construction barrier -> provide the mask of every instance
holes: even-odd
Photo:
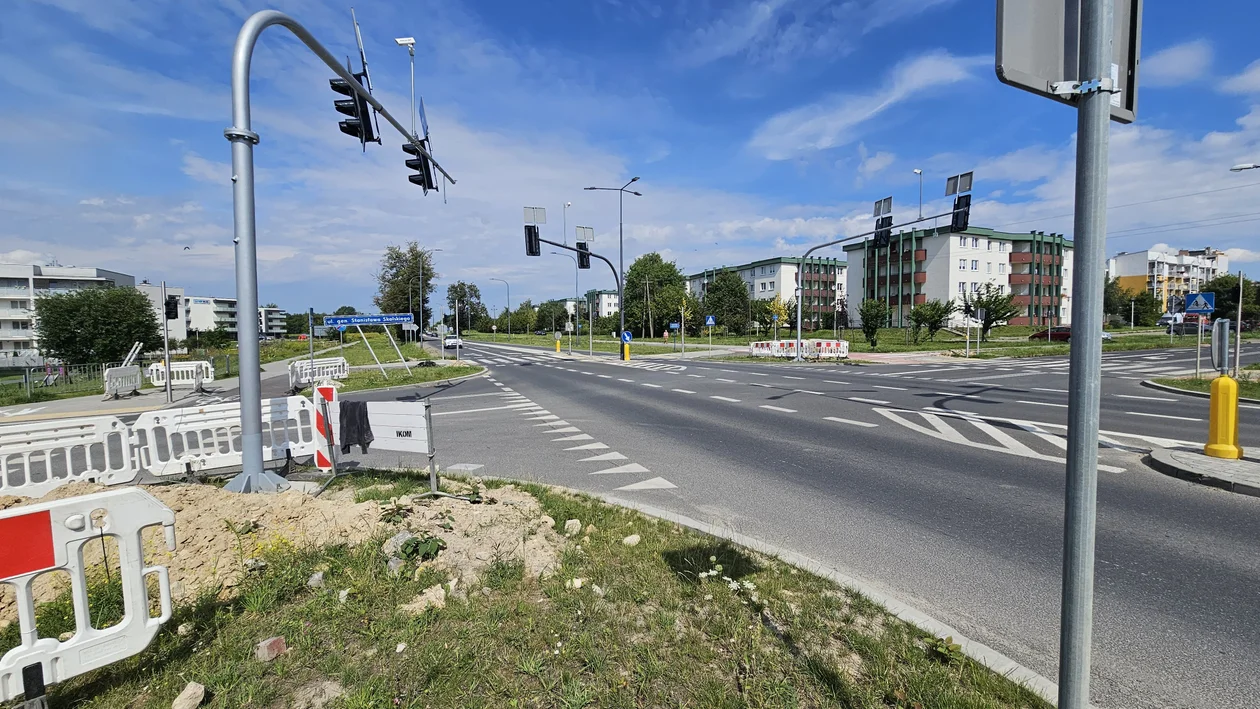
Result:
[[[848,357],[849,342],[842,340],[806,340],[801,343],[801,357],[808,359],[840,359]],[[795,358],[797,354],[796,340],[776,340],[774,341],[760,341],[749,343],[749,355],[755,357],[778,358]]]
[[[343,357],[335,357],[312,360],[298,360],[291,362],[288,369],[290,390],[296,392],[316,382],[327,380],[344,380],[348,378],[349,368],[347,360]]]
[[[314,387],[312,394],[312,399],[315,411],[315,433],[317,441],[316,451],[314,455],[314,463],[320,471],[333,472],[335,456],[334,448],[336,436],[330,422],[332,418],[339,410],[336,387],[330,384],[321,384]]]
[[[139,468],[159,477],[241,465],[240,403],[228,403],[199,407],[159,410],[142,414],[131,427]],[[262,441],[264,461],[314,456],[319,445],[315,430],[315,409],[310,399],[298,396],[262,400]]]
[[[128,395],[139,392],[143,379],[142,370],[138,364],[106,368],[104,372],[104,387],[106,399],[117,398],[121,395]]]
[[[171,589],[167,569],[162,566],[145,567],[141,531],[150,526],[163,525],[167,549],[175,550],[174,512],[140,488],[125,488],[0,511],[0,538],[10,541],[0,546],[0,583],[14,587],[21,643],[0,657],[0,701],[9,701],[24,693],[29,704],[42,698],[44,685],[60,682],[143,652],[172,613]],[[99,543],[103,536],[113,537],[117,542],[120,577],[123,589],[124,614],[120,623],[104,629],[93,628],[89,610],[83,546]],[[74,634],[66,641],[38,636],[33,585],[38,576],[51,571],[65,571],[70,576],[75,625]],[[151,616],[147,577],[156,576],[160,614]]]
[[[171,387],[188,387],[200,389],[204,382],[214,381],[214,369],[208,361],[191,361],[189,362],[170,362]],[[166,367],[160,362],[149,366],[147,373],[151,383],[155,386],[164,387],[166,383]]]
[[[120,419],[110,416],[41,421],[0,426],[0,494],[40,497],[53,489],[72,482],[85,481],[108,485],[126,483],[134,480],[138,472],[132,453],[130,430]]]

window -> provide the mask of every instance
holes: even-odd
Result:
[[[959,282],[958,286],[958,290],[960,295],[965,295],[966,291],[966,282]]]
[[[765,267],[763,266],[761,267],[760,268],[760,275],[765,275]]]
[[[1007,244],[1004,242],[999,242],[999,252],[1005,252],[1007,249]]]
[[[991,241],[986,241],[986,250],[991,251],[993,250],[993,242]]]
[[[775,282],[770,280],[769,285],[769,289],[774,291],[775,287]]]
[[[965,237],[960,237],[960,244],[959,242],[960,247],[966,247],[967,245],[967,238]]]
[[[974,248],[978,248],[978,245],[979,241],[977,237],[972,237],[971,242],[971,247]]]
[[[1005,274],[1006,272],[1006,264],[1002,263],[998,263],[999,270],[999,274]]]
[[[760,286],[760,290],[765,292],[766,288],[766,283],[761,281]]]
[[[993,265],[992,262],[986,262],[986,273],[992,273],[993,268],[992,270]]]
[[[977,271],[979,270],[978,265],[979,264],[978,260],[971,260],[971,270],[973,271]]]
[[[959,264],[960,270],[966,270],[967,264],[966,266],[967,263],[965,259],[960,259]]]
[[[978,292],[979,290],[979,286],[980,284],[976,282],[972,282],[971,285],[971,291],[974,292]]]

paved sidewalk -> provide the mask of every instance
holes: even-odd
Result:
[[[1154,469],[1165,474],[1251,496],[1260,496],[1260,460],[1245,457],[1240,460],[1233,460],[1210,457],[1196,450],[1155,448],[1148,456],[1148,462]]]

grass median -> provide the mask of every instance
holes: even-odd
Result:
[[[1209,378],[1180,378],[1174,379],[1164,378],[1152,380],[1159,384],[1188,391],[1210,393],[1211,389],[1211,383],[1215,377]],[[1245,398],[1260,399],[1260,377],[1250,374],[1246,370],[1251,368],[1245,368],[1238,379],[1239,391],[1239,396]]]
[[[409,372],[401,366],[387,367],[385,376],[378,368],[351,370],[347,379],[339,382],[338,392],[343,393],[427,383],[466,376],[484,371],[484,367],[473,365],[436,366],[418,366],[413,365]],[[308,395],[311,388],[307,387],[301,392]]]
[[[957,646],[898,620],[860,594],[741,547],[590,499],[529,485],[487,482],[482,506],[453,508],[455,515],[529,514],[526,546],[544,536],[557,550],[551,572],[537,578],[511,545],[493,552],[478,575],[451,583],[441,550],[433,561],[406,560],[397,574],[391,573],[380,543],[403,525],[462,544],[483,534],[438,511],[448,502],[384,505],[376,536],[361,544],[305,548],[270,544],[241,584],[181,606],[143,654],[51,687],[50,699],[58,706],[153,709],[168,707],[189,680],[204,684],[213,707],[296,706],[298,694],[313,686],[338,697],[328,708],[423,707],[887,707],[947,709],[1051,706],[1036,695],[960,654]],[[427,478],[367,472],[339,483],[360,488],[351,498],[335,488],[329,494],[346,505],[427,488]],[[118,590],[99,583],[92,587],[96,618],[108,623],[122,615]],[[254,645],[271,636],[284,636],[288,651],[268,663],[254,659]],[[60,616],[41,607],[41,622],[53,636],[67,627],[63,603]],[[414,610],[415,600],[436,590],[444,602]],[[568,519],[582,529],[570,538],[559,537]],[[307,578],[322,571],[320,587],[310,588]],[[489,504],[498,496],[518,503]]]

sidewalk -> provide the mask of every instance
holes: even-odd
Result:
[[[1201,452],[1183,449],[1154,448],[1148,456],[1148,463],[1156,470],[1168,475],[1242,494],[1260,497],[1260,459],[1248,458],[1233,460],[1209,457]]]

